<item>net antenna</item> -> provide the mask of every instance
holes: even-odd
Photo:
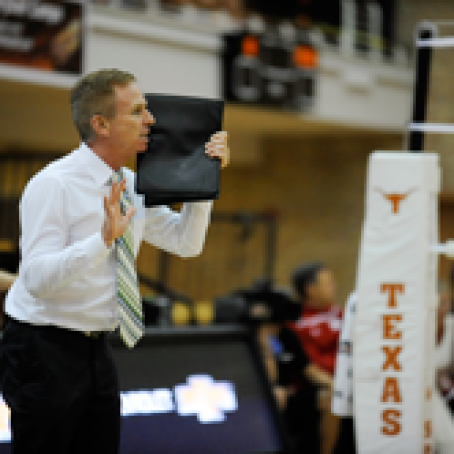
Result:
[[[412,119],[408,126],[407,147],[410,152],[419,153],[424,151],[424,139],[426,133],[431,133],[454,134],[454,124],[434,123],[427,123],[426,120],[432,58],[432,50],[435,48],[454,48],[454,36],[444,37],[439,37],[439,30],[441,27],[454,25],[454,22],[443,21],[433,22],[423,21],[416,26],[415,37],[416,56]]]

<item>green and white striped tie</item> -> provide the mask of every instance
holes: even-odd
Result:
[[[144,331],[143,314],[136,270],[135,266],[133,226],[131,221],[123,236],[116,239],[117,292],[119,316],[120,334],[125,344],[130,348],[134,346],[142,336]],[[123,215],[125,214],[131,205],[131,200],[126,190],[121,194],[120,206]],[[112,175],[112,181],[117,182],[121,181],[123,177],[122,171],[120,170]]]

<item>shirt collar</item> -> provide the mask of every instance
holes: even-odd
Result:
[[[101,186],[106,185],[114,172],[114,170],[99,157],[89,146],[82,142],[77,151],[81,158],[84,168],[90,175],[93,179],[97,185]]]

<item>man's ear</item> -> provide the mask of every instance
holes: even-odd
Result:
[[[110,128],[110,124],[108,120],[104,117],[101,115],[94,115],[91,119],[91,125],[93,130],[96,134],[98,136],[103,137],[107,137],[109,136]]]

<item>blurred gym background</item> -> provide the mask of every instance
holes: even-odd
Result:
[[[266,278],[279,286],[288,287],[292,270],[302,262],[319,260],[330,265],[338,285],[337,302],[342,305],[354,287],[359,239],[363,217],[366,162],[371,151],[405,150],[413,97],[414,63],[414,29],[421,20],[454,19],[454,3],[444,0],[279,0],[94,0],[85,2],[0,0],[0,269],[15,273],[19,263],[19,233],[18,202],[27,180],[49,162],[78,146],[78,137],[70,119],[68,91],[80,74],[100,68],[117,67],[135,73],[142,91],[226,99],[224,129],[230,133],[231,166],[223,172],[220,198],[216,201],[204,251],[198,259],[184,260],[144,245],[137,260],[148,325],[171,327],[214,324],[219,318],[219,307],[225,312],[225,297],[240,289],[249,288],[258,278]],[[435,50],[433,54],[427,122],[454,123],[454,49]],[[440,241],[454,237],[454,136],[427,133],[424,149],[439,153],[443,175],[440,203]],[[440,277],[452,286],[453,278],[449,262],[441,258]],[[446,35],[454,35],[454,25],[446,21],[442,28]]]

